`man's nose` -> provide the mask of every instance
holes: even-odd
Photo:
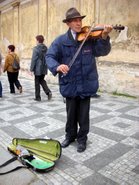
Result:
[[[77,21],[77,24],[80,25],[81,25],[81,21]]]

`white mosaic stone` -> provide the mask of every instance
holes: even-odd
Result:
[[[117,142],[106,138],[96,134],[90,133],[89,134],[88,139],[90,143],[90,144],[87,145],[87,149],[82,153],[78,153],[76,150],[78,149],[74,147],[76,146],[70,145],[68,148],[64,149],[63,150],[63,154],[67,156],[71,159],[75,161],[79,161],[82,162],[94,156],[95,156],[100,153],[109,148],[117,143]],[[76,156],[75,154],[76,151]]]
[[[111,178],[109,179],[113,180],[121,185],[121,183],[129,184],[133,184],[134,181],[135,183],[135,179],[139,179],[139,175],[132,171],[136,166],[139,160],[139,150],[137,149],[132,149],[132,150],[120,157],[116,160],[111,163],[113,164],[112,168],[107,168],[112,164],[110,164],[106,166],[100,170],[99,169],[99,173],[100,173],[106,177]],[[117,168],[117,172],[115,174],[115,172]],[[125,170],[129,169],[128,170],[128,171]]]
[[[36,107],[46,110],[51,111],[55,111],[55,112],[60,109],[65,109],[65,105],[62,101],[59,105],[59,100],[58,102],[56,101],[52,102],[52,101],[45,103],[41,102],[41,103],[35,105]],[[51,105],[53,104],[51,103],[54,103],[54,106],[49,106]]]
[[[41,118],[36,118],[28,121],[24,121],[21,125],[20,123],[16,124],[15,123],[15,127],[20,128],[20,130],[21,130],[28,134],[32,137],[37,137],[41,135],[46,134],[49,132],[51,132],[64,127],[64,126],[63,122],[62,122],[58,120],[57,121],[54,119],[46,116],[45,118],[44,116]],[[46,126],[45,126],[41,128],[39,128],[35,127],[35,125],[40,123],[42,122],[46,123]]]
[[[0,128],[12,125],[8,122],[1,122],[0,124]]]
[[[135,147],[139,146],[139,140],[129,137],[125,139],[120,142],[123,143],[127,145],[131,145],[129,146]]]
[[[7,147],[10,143],[11,145],[12,139],[7,133],[6,133],[0,129],[0,145],[3,146],[7,151]]]
[[[101,113],[99,112],[94,110],[90,110],[90,119],[95,118],[99,116],[103,116],[104,114],[105,113]]]
[[[128,115],[139,117],[139,108],[137,108],[126,112],[127,116]]]
[[[36,114],[36,112],[24,107],[21,108],[20,106],[18,107],[17,107],[13,109],[14,108],[10,109],[9,109],[5,111],[1,111],[0,118],[1,118],[5,121],[10,121],[26,117],[31,116]]]
[[[2,111],[3,109],[12,107],[13,109],[13,106],[16,106],[16,104],[12,102],[5,100],[7,101],[1,101],[0,106],[1,111],[0,112],[0,118],[2,114]]]

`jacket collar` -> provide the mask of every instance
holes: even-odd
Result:
[[[70,28],[65,34],[65,38],[63,42],[64,45],[73,46],[77,46],[77,44],[78,42],[74,40],[74,39],[71,33],[71,32]]]

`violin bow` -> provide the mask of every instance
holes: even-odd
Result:
[[[85,38],[80,45],[80,46],[74,55],[71,61],[70,61],[68,66],[69,68],[70,69],[74,63],[79,53],[83,46],[89,35],[94,27],[94,22],[93,22],[88,32],[87,33]],[[66,76],[66,74],[64,74],[60,77],[62,77]]]

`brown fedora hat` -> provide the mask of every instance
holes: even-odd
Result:
[[[72,19],[77,18],[82,18],[82,20],[85,16],[86,18],[86,15],[82,16],[80,14],[77,10],[76,8],[71,8],[67,10],[66,15],[66,19],[63,20],[64,24],[65,23]]]

